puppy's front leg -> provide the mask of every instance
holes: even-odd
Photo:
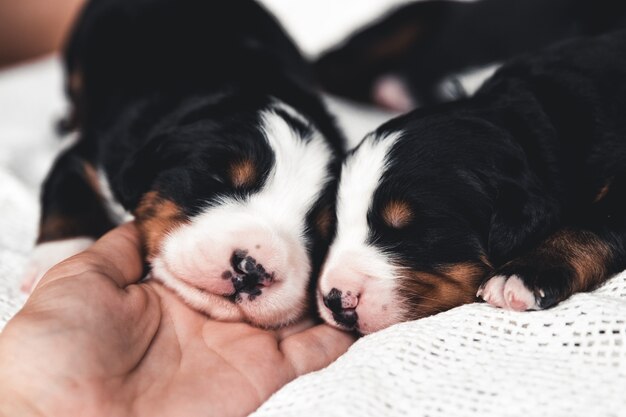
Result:
[[[572,228],[564,228],[551,235],[532,251],[503,265],[480,288],[477,295],[494,306],[516,311],[539,310],[551,307],[575,293],[592,290],[613,274],[619,271],[617,259],[623,258],[621,245],[615,242],[615,235],[610,236],[604,233]]]
[[[104,206],[103,198],[100,192],[96,172],[92,164],[82,157],[76,146],[67,150],[59,156],[45,181],[41,198],[42,204],[38,238],[28,266],[25,271],[22,283],[22,290],[29,293],[48,269],[57,263],[87,248],[99,237],[115,225]]]

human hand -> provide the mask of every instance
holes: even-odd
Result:
[[[352,336],[325,325],[320,325],[282,339],[278,332],[259,329],[246,324],[217,322],[189,308],[175,295],[153,281],[136,283],[143,272],[138,235],[134,225],[126,224],[109,233],[88,250],[61,263],[49,271],[34,291],[24,307],[7,325],[0,338],[0,416],[140,416],[245,415],[253,411],[274,392],[295,377],[326,366],[346,350],[353,341]]]

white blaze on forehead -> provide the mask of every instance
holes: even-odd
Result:
[[[206,210],[205,214],[215,210],[224,210],[234,206],[244,208],[251,213],[262,216],[264,220],[271,221],[273,226],[279,226],[281,232],[290,232],[298,237],[304,236],[306,215],[320,196],[321,191],[331,179],[329,167],[333,152],[320,132],[313,128],[309,138],[303,138],[276,112],[269,110],[262,113],[261,118],[262,124],[261,129],[274,154],[274,164],[262,188],[244,201],[228,197],[220,199],[217,205]],[[297,119],[306,120],[290,106],[281,103],[274,106],[292,115],[297,115]]]
[[[274,153],[275,162],[263,188],[257,193],[251,196],[249,204],[252,208],[263,211],[269,216],[274,218],[280,223],[288,222],[290,227],[296,227],[299,233],[304,233],[306,215],[320,196],[320,192],[330,180],[329,164],[332,157],[332,151],[321,133],[313,128],[310,138],[301,138],[299,134],[293,130],[285,120],[274,112],[270,111],[264,113],[262,117],[264,134]],[[281,104],[281,109],[289,108],[285,105]]]
[[[386,169],[388,152],[396,140],[395,136],[378,139],[372,135],[368,135],[360,145],[354,154],[349,157],[344,163],[340,179],[337,204],[338,210],[338,237],[361,243],[365,242],[368,235],[367,214],[372,204],[374,194]]]
[[[344,294],[354,294],[359,299],[354,311],[358,316],[357,329],[362,333],[367,334],[401,321],[405,314],[403,303],[398,302],[397,281],[400,273],[391,255],[383,249],[367,242],[370,231],[368,220],[368,213],[372,208],[374,196],[388,167],[390,152],[401,133],[396,133],[383,137],[367,136],[353,154],[348,157],[344,163],[339,184],[337,207],[337,236],[331,247],[319,280],[317,299],[320,313],[323,319],[333,325],[338,325],[332,312],[325,306],[324,299],[333,288]]]
[[[386,170],[388,163],[388,154],[400,135],[395,133],[379,139],[372,134],[367,136],[356,150],[354,154],[350,155],[344,163],[339,184],[337,206],[337,237],[332,246],[327,266],[341,262],[339,258],[348,252],[363,257],[370,256],[371,275],[382,278],[394,276],[393,269],[387,259],[374,247],[368,244],[369,227],[367,219],[367,215],[372,206],[374,195]]]

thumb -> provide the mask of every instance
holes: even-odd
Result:
[[[280,344],[280,348],[289,364],[294,371],[295,377],[318,370],[329,365],[345,352],[356,339],[354,335],[334,328],[326,324],[313,327],[307,330],[284,339]]]

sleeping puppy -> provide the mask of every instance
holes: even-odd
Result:
[[[67,90],[75,111],[66,125],[77,127],[79,140],[58,158],[44,185],[39,238],[25,287],[30,287],[50,265],[84,248],[131,212],[141,232],[152,274],[191,305],[217,319],[246,321],[259,326],[274,327],[294,322],[307,310],[310,279],[317,273],[333,227],[336,178],[343,146],[341,136],[314,90],[308,65],[276,21],[253,0],[206,1],[202,0],[93,0],[84,8],[68,44],[65,56]]]
[[[474,93],[487,76],[492,74],[497,65],[520,54],[536,51],[555,43],[577,36],[590,36],[603,33],[618,27],[624,27],[626,14],[626,2],[610,0],[484,0],[468,2],[444,0],[416,1],[395,10],[380,20],[354,34],[341,45],[323,55],[314,66],[321,83],[328,91],[360,101],[373,102],[383,106],[401,111],[409,111],[417,105],[424,106],[460,98]]]
[[[417,110],[390,121],[365,138],[343,163],[337,202],[337,231],[320,277],[317,296],[322,318],[334,325],[368,334],[393,324],[434,314],[475,300],[476,295],[495,306],[518,311],[548,309],[575,292],[593,289],[613,274],[626,268],[626,91],[626,31],[606,36],[573,41],[515,60],[504,66],[470,99],[421,110]]]

